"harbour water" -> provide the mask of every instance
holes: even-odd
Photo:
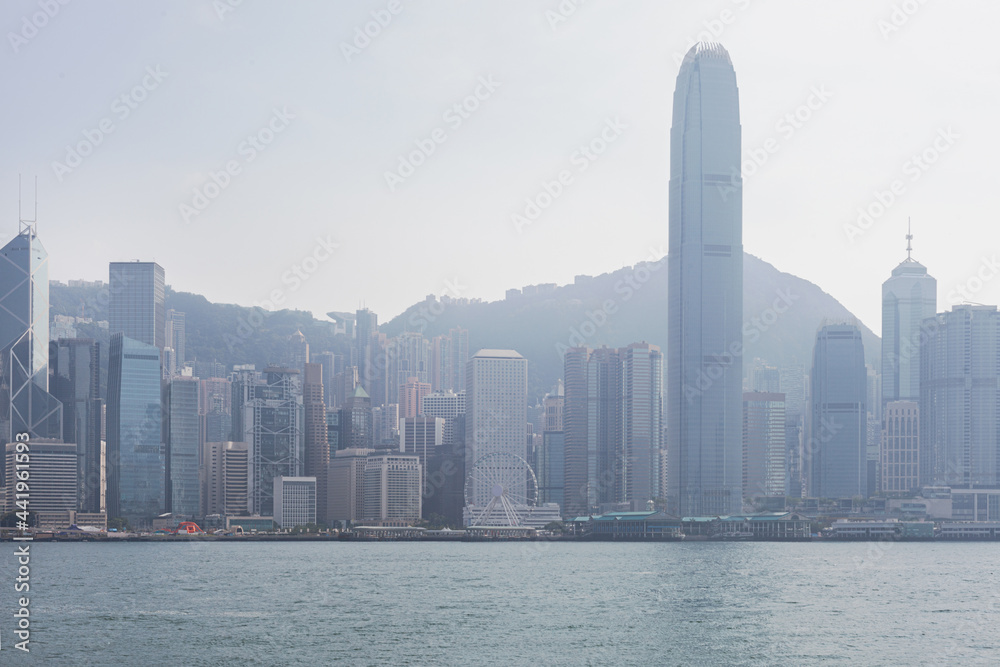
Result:
[[[1000,547],[995,543],[424,543],[194,543],[33,544],[31,558],[31,654],[14,650],[13,619],[16,566],[13,543],[0,543],[0,665],[120,665],[452,664],[617,665],[1000,664]]]

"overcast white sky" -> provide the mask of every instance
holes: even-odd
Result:
[[[0,234],[5,242],[17,229],[17,173],[39,177],[39,232],[51,258],[52,279],[106,279],[108,261],[155,260],[165,267],[168,284],[219,301],[251,305],[279,289],[287,305],[314,311],[351,310],[363,301],[386,320],[429,293],[500,299],[507,288],[614,270],[667,250],[668,155],[672,95],[680,57],[695,39],[715,32],[734,60],[740,91],[744,157],[772,148],[762,167],[745,169],[744,249],[831,292],[875,331],[880,330],[880,284],[904,256],[906,218],[913,217],[915,255],[939,280],[939,311],[962,298],[952,291],[961,284],[974,302],[998,303],[1000,287],[992,262],[998,246],[1000,55],[1000,5],[982,0],[841,0],[822,2],[766,0],[583,2],[562,22],[554,18],[577,5],[567,1],[406,2],[371,42],[345,58],[343,46],[390,2],[163,1],[69,2],[50,18],[38,14],[45,2],[6,0],[0,5],[3,143],[0,147]],[[510,218],[562,170],[569,171],[570,184],[534,222],[518,230]],[[437,128],[447,140],[391,192],[384,175]],[[186,223],[180,209],[231,159],[241,169],[206,207]],[[844,229],[898,179],[896,201],[861,234],[850,239]],[[285,272],[318,249],[317,237],[340,244],[300,286]],[[578,148],[599,136],[609,118],[620,122],[614,142],[582,172]],[[251,162],[246,137],[268,126],[276,108],[292,114]],[[499,83],[459,125],[448,110],[478,89],[480,76]],[[113,129],[75,168],[67,161],[67,147],[97,136],[102,123]],[[777,124],[821,89],[828,95],[798,128]],[[906,162],[926,150],[936,161],[922,169]]]

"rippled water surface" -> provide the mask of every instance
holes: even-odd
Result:
[[[667,543],[663,544],[504,543],[268,543],[210,543],[34,544],[31,549],[31,655],[12,650],[15,564],[12,543],[0,543],[0,664],[105,665],[452,664],[630,665],[693,664],[1000,664],[1000,544]]]

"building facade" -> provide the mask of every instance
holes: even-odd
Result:
[[[145,344],[154,346],[162,352],[166,342],[165,275],[163,269],[156,262],[111,262],[109,269],[109,300],[108,313],[110,334],[121,333],[127,337]]]
[[[682,62],[675,87],[670,152],[668,290],[668,349],[667,378],[668,471],[667,508],[674,515],[739,514],[742,504],[742,361],[743,281],[741,132],[736,76],[728,53],[720,44],[700,43],[691,48]]]
[[[919,404],[914,401],[889,401],[884,409],[880,458],[880,487],[882,494],[890,496],[909,495],[919,490],[920,482],[920,431]]]
[[[810,471],[809,496],[825,498],[843,498],[868,495],[867,428],[867,373],[864,360],[864,349],[860,330],[854,325],[825,325],[817,334],[811,378],[811,404],[809,448],[802,456]]]
[[[110,518],[123,517],[135,526],[150,524],[153,518],[166,511],[166,464],[162,433],[163,411],[161,405],[161,365],[160,350],[154,346],[129,338],[120,332],[111,336],[109,355],[106,464],[107,468],[107,513]]]
[[[746,503],[757,497],[778,497],[786,495],[785,395],[781,393],[756,391],[743,393],[743,496]]]
[[[197,378],[177,376],[163,382],[163,404],[166,411],[164,429],[166,478],[165,487],[165,501],[167,509],[176,518],[190,519],[196,517],[201,510],[200,483],[201,422],[199,412],[200,383]]]
[[[315,478],[306,476],[300,477],[292,477],[278,476],[273,480],[274,498],[274,512],[273,519],[280,528],[290,528],[312,524],[316,524],[316,506],[317,498]]]
[[[921,347],[920,432],[920,472],[922,485],[962,486],[971,484],[989,486],[1000,485],[1000,344],[1000,318],[996,306],[961,305],[923,321],[924,337]]]

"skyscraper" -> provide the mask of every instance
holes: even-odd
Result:
[[[166,509],[173,514],[175,519],[189,519],[197,516],[201,508],[199,476],[199,462],[201,451],[199,404],[200,382],[197,378],[186,376],[177,376],[163,382],[163,401],[165,410],[166,476]]]
[[[100,344],[90,339],[60,339],[49,344],[49,355],[51,368],[50,381],[51,393],[63,404],[63,424],[62,441],[76,444],[78,456],[79,510],[83,512],[99,512],[101,499],[101,414],[103,403],[99,397],[100,353]]]
[[[107,417],[107,516],[127,518],[133,526],[149,525],[152,519],[166,510],[165,482],[165,458],[162,440],[161,377],[160,351],[156,347],[132,339],[121,333],[114,333],[110,342]]]
[[[809,495],[814,497],[839,498],[867,496],[868,486],[867,443],[867,376],[861,332],[856,326],[844,324],[824,325],[817,334],[811,378],[811,396],[810,437],[803,457],[810,474]]]
[[[330,447],[328,439],[326,415],[326,406],[324,398],[323,369],[319,363],[305,363],[304,368],[303,395],[304,415],[304,476],[315,478],[316,508],[316,517],[319,523],[325,525],[327,521],[327,474],[330,457]]]
[[[62,439],[62,407],[59,401],[48,392],[49,310],[48,257],[33,224],[21,223],[21,231],[0,250],[0,363],[0,441],[13,441],[17,433],[28,432],[33,438]]]
[[[404,383],[400,385],[398,392],[399,418],[415,417],[419,415],[424,414],[422,404],[425,397],[431,393],[431,384],[426,382],[421,382],[415,377],[410,377]]]
[[[627,471],[626,476],[626,501],[630,502],[634,512],[647,509],[649,502],[662,497],[662,490],[660,486],[662,461],[662,394],[663,356],[657,346],[643,342],[631,344],[619,350],[623,366],[623,428]]]
[[[882,284],[881,400],[883,405],[890,401],[920,401],[920,358],[921,324],[936,314],[936,301],[937,287],[936,280],[928,274],[925,266],[912,259],[910,241],[913,236],[907,233],[907,258],[893,270],[891,276]]]
[[[120,333],[136,341],[157,347],[162,353],[166,342],[165,278],[163,268],[154,262],[111,262],[109,269],[109,330],[111,334]]]
[[[471,470],[477,461],[489,454],[500,454],[489,465],[511,465],[513,459],[502,455],[513,455],[526,461],[527,453],[526,433],[527,389],[527,360],[514,350],[482,349],[467,362],[466,381],[467,390],[466,437],[466,471]],[[493,490],[473,481],[471,491],[473,504],[479,507],[488,505]]]
[[[922,485],[941,484],[956,486],[973,484],[996,486],[1000,481],[1000,344],[1000,315],[996,306],[960,305],[923,322],[926,335],[920,347],[922,381],[920,389],[920,476]]]
[[[919,462],[920,440],[919,407],[917,403],[912,401],[892,401],[885,405],[882,435],[881,458],[881,476],[880,489],[883,494],[889,496],[907,496],[919,488],[920,479]]]
[[[682,62],[675,89],[670,154],[668,348],[668,511],[682,515],[736,514],[742,510],[742,323],[743,283],[741,135],[737,81],[728,52],[718,43],[698,43],[690,49]]]
[[[270,516],[273,512],[273,479],[278,476],[301,477],[303,460],[303,423],[304,419],[301,372],[295,369],[268,367],[263,371],[263,378],[259,379],[252,368],[233,370],[233,441],[247,443],[249,447],[250,483],[248,491],[248,509],[253,515]]]
[[[743,393],[743,496],[747,501],[756,497],[768,497],[785,496],[786,475],[785,414],[785,394],[759,391]]]

